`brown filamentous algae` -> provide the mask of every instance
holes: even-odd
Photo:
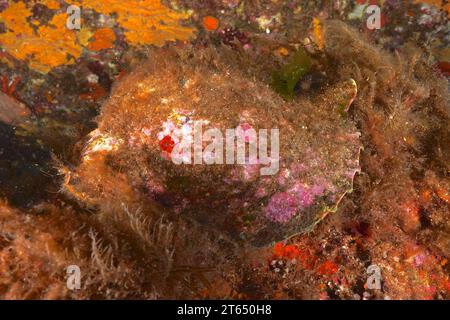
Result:
[[[314,98],[299,97],[287,102],[265,84],[247,77],[236,68],[224,62],[214,52],[186,49],[180,50],[160,49],[153,51],[149,61],[116,85],[109,100],[103,107],[98,123],[98,129],[92,132],[84,148],[80,166],[73,171],[65,189],[79,199],[92,205],[98,205],[107,197],[102,190],[112,190],[115,183],[126,184],[125,191],[107,199],[121,205],[132,202],[138,205],[139,199],[149,199],[160,204],[167,211],[190,218],[233,237],[261,246],[310,230],[330,212],[334,210],[345,194],[351,191],[355,173],[359,171],[359,156],[361,145],[355,124],[345,115],[357,92],[356,83],[351,79],[327,88]],[[248,146],[240,164],[234,159],[233,164],[207,164],[223,157],[225,163],[227,149],[211,148],[211,143],[216,146],[225,141],[227,128]],[[256,138],[261,138],[260,131],[266,129],[268,134],[268,158],[251,159],[249,142],[254,142],[252,132],[257,133]],[[202,154],[196,160],[194,150],[182,146],[191,146],[196,138],[193,133],[196,125],[201,125],[204,134],[209,129],[216,129],[216,134],[204,138],[198,149]],[[276,154],[276,135],[271,135],[273,129],[279,129],[279,158]],[[99,171],[111,176],[94,181],[91,175]]]

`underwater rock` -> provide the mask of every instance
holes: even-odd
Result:
[[[41,201],[43,198],[48,197],[49,191],[54,184],[52,180],[52,174],[54,174],[53,166],[51,163],[51,153],[36,139],[32,137],[18,135],[14,128],[5,124],[0,121],[0,199],[8,199],[10,204],[19,207],[28,207]]]
[[[110,98],[103,107],[98,123],[98,129],[92,133],[84,148],[80,166],[72,172],[65,189],[80,200],[89,198],[89,205],[101,204],[102,200],[101,190],[111,190],[118,181],[129,184],[135,194],[115,192],[113,201],[126,202],[131,198],[150,199],[175,214],[194,219],[202,224],[221,231],[236,239],[241,239],[259,247],[309,230],[335,208],[346,193],[351,191],[355,173],[359,171],[359,156],[361,145],[355,125],[345,114],[356,95],[356,82],[350,79],[324,89],[322,93],[313,98],[299,97],[287,103],[267,85],[246,77],[237,68],[223,60],[218,54],[207,49],[160,49],[153,51],[150,60],[115,86]],[[96,179],[109,186],[88,186],[81,177],[99,173],[91,168],[108,167],[100,173],[110,175]],[[235,153],[244,145],[245,151]],[[267,144],[264,149],[264,132]]]

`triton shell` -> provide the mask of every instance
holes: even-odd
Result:
[[[108,166],[126,175],[136,192],[160,204],[163,209],[184,217],[192,218],[202,224],[258,246],[266,245],[312,229],[328,213],[334,210],[344,195],[351,191],[355,173],[359,171],[359,154],[361,146],[358,131],[354,123],[345,114],[357,93],[355,81],[351,79],[324,89],[322,93],[312,98],[301,97],[287,103],[267,85],[246,77],[238,70],[217,58],[209,58],[202,52],[191,54],[164,49],[155,51],[149,61],[118,84],[102,110],[97,131],[93,134],[83,153],[85,163],[96,152],[104,153]],[[250,158],[247,147],[244,164],[209,164],[221,150],[206,148],[212,141],[224,141],[227,130],[234,130],[247,143],[253,128],[256,133],[265,128],[268,133],[268,162]],[[193,144],[193,131],[196,124],[201,126],[204,134],[210,128],[223,133],[223,140],[214,136],[210,142],[202,142],[200,164],[194,164],[194,149],[189,152],[179,146]],[[273,129],[279,129],[279,157],[271,158],[271,133]],[[264,174],[262,168],[274,167],[273,174]],[[227,152],[225,146],[223,152],[224,160]],[[102,140],[95,143],[95,137]]]

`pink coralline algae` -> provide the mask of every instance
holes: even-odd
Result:
[[[274,221],[282,223],[287,222],[296,214],[310,207],[314,202],[316,198],[322,196],[325,191],[325,185],[319,184],[309,187],[301,184],[297,184],[288,192],[282,192],[274,194],[271,198],[266,208],[266,213],[267,217]]]
[[[294,186],[293,191],[296,193],[297,197],[299,203],[302,208],[306,208],[310,206],[313,203],[315,195],[312,191],[311,189],[302,185],[298,185]]]
[[[236,130],[236,134],[240,137],[246,142],[250,142],[254,137],[252,137],[253,127],[248,123],[243,123],[239,125]]]
[[[296,213],[298,209],[299,205],[298,200],[295,196],[286,192],[277,193],[272,196],[266,209],[266,215],[271,219],[275,221],[284,223],[289,221]]]

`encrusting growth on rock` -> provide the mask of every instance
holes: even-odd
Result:
[[[352,120],[341,117],[356,96],[356,83],[350,79],[329,87],[322,93],[312,98],[299,98],[287,103],[266,85],[246,77],[234,67],[227,64],[215,50],[187,48],[179,50],[163,49],[151,51],[151,59],[115,86],[108,102],[104,105],[99,120],[99,127],[84,149],[80,166],[75,171],[66,189],[73,194],[86,194],[89,199],[108,193],[114,201],[130,202],[133,197],[154,201],[181,216],[188,216],[211,228],[223,231],[226,235],[245,240],[257,245],[266,245],[309,230],[340,202],[342,196],[351,190],[354,174],[359,171],[359,134]],[[257,154],[258,159],[251,159],[250,150],[251,144],[258,145],[261,130],[268,130],[268,155]],[[203,133],[210,129],[220,130],[212,137],[200,136],[200,163],[196,162],[195,128],[200,122]],[[237,143],[225,137],[227,130],[232,130],[237,140],[242,139],[246,145],[243,163],[237,163]],[[229,159],[228,151],[236,146],[232,161],[225,164],[225,158]],[[211,142],[219,144],[219,148],[207,149]],[[272,134],[272,129],[279,130],[279,137]],[[90,177],[96,177],[94,185],[90,185]],[[176,156],[182,163],[172,163]],[[264,156],[271,158],[264,164]]]
[[[78,143],[73,162],[58,163],[61,192],[52,200],[26,209],[11,208],[13,204],[0,203],[0,298],[141,299],[172,298],[316,298],[320,296],[353,299],[356,291],[366,293],[362,279],[367,265],[376,264],[383,268],[383,291],[376,294],[399,298],[448,297],[450,286],[446,257],[450,256],[448,179],[450,151],[449,136],[448,84],[430,65],[417,48],[409,46],[395,55],[382,51],[344,24],[336,21],[323,21],[323,50],[311,54],[312,70],[318,66],[326,80],[318,90],[292,96],[292,100],[286,101],[261,79],[269,79],[273,71],[246,65],[245,51],[232,58],[229,51],[201,45],[189,45],[149,49],[149,59],[115,84],[110,97],[102,107],[95,130]],[[195,123],[200,123],[205,131],[214,127],[224,134],[229,128],[247,144],[252,138],[251,131],[279,129],[279,160],[273,175],[263,175],[260,171],[278,159],[262,163],[244,156],[244,163],[205,165],[217,155],[207,150],[210,141],[202,145],[203,164],[189,164],[195,154],[173,153],[181,143],[189,144]],[[65,283],[67,265],[79,265],[83,276],[81,291],[69,291]],[[296,77],[290,84],[289,95],[296,90]],[[186,162],[175,165],[173,156]],[[418,287],[417,278],[427,284]],[[313,230],[313,236],[302,234]]]

